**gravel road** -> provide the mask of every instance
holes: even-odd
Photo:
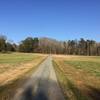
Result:
[[[14,97],[13,100],[64,100],[64,97],[62,93],[58,83],[57,80],[56,76],[52,63],[52,58],[53,57],[49,56],[48,57],[39,67],[35,73],[33,73],[33,74],[29,79],[23,86],[22,88],[18,89],[18,91]]]

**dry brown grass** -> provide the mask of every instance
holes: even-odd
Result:
[[[9,64],[11,63],[5,64],[6,63],[0,64],[0,70],[3,69],[4,69],[4,70],[0,72],[0,100],[2,99],[3,100],[11,100],[11,97],[13,97],[15,92],[16,92],[17,89],[21,87],[24,83],[25,82],[26,82],[30,75],[34,73],[33,72],[37,69],[39,64],[47,57],[47,55],[37,54],[31,56],[34,56],[33,60],[28,61],[24,62],[23,61],[19,63],[15,63],[11,64],[13,63]]]
[[[6,66],[9,67],[9,69],[6,71],[0,74],[0,85],[4,85],[7,84],[7,83],[12,81],[24,74],[31,69],[39,64],[44,58],[45,57],[40,56],[42,57],[37,57],[37,58],[30,62],[25,63],[21,63],[21,64],[17,66],[17,64],[14,68],[10,68],[10,66],[11,65]],[[3,65],[3,67],[4,67],[4,66]],[[1,67],[0,66],[0,68],[1,68]]]
[[[78,61],[76,60],[81,61],[89,61],[96,62],[100,62],[100,60],[95,57],[91,57],[87,56],[88,57],[82,56],[65,56],[61,55],[57,56],[58,55],[54,56],[52,57],[54,57],[54,61],[56,62],[59,68],[63,73],[66,78],[72,82],[73,85],[74,83],[74,85],[84,96],[92,98],[95,100],[97,96],[98,99],[99,95],[98,93],[100,93],[100,79],[99,77],[95,77],[95,76],[90,74],[90,73],[87,72],[82,69],[77,69],[68,64],[65,63],[65,61],[71,61],[69,60],[74,61]],[[67,90],[67,89],[64,89],[65,92],[69,92]],[[65,93],[67,94],[69,93]]]
[[[69,55],[64,56],[66,55],[53,55],[53,57],[59,59],[57,58],[70,61],[70,60],[77,61],[75,60],[83,61],[87,61],[100,62],[100,57],[98,56],[99,57],[95,56],[83,56]]]
[[[1,73],[0,74],[0,86],[3,85],[8,84],[8,82],[10,82],[20,77],[21,77],[21,75],[25,74],[27,72],[31,69],[38,65],[45,57],[46,56],[40,56],[36,58],[32,61],[25,63],[21,63],[16,65],[12,67],[10,66],[12,65],[6,64],[8,65],[4,65],[2,66],[1,64],[0,70],[3,69],[7,70]]]

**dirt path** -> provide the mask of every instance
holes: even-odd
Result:
[[[13,100],[64,100],[63,94],[62,94],[58,83],[57,80],[54,69],[52,63],[52,58],[50,55],[39,67],[38,69],[29,79],[20,90],[19,88],[18,91],[15,96]]]

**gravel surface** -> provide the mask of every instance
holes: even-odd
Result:
[[[29,79],[23,86],[22,88],[18,89],[17,93],[16,94],[13,99],[14,100],[64,100],[64,97],[62,93],[58,83],[57,80],[56,76],[52,63],[52,58],[53,57],[49,56],[48,57],[39,67],[35,73],[33,73],[33,74]]]

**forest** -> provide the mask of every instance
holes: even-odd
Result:
[[[32,53],[42,53],[51,54],[49,53],[53,54],[57,54],[72,55],[80,55],[95,56],[100,56],[100,43],[95,41],[96,40],[91,40],[87,39],[87,40],[83,38],[80,38],[80,40],[74,39],[76,40],[57,41],[59,40],[43,37],[44,38],[33,37],[35,38],[31,37],[28,37],[23,40],[22,40],[17,44],[11,41],[8,41],[7,37],[3,35],[0,35],[0,52],[2,53],[13,52],[17,52]]]

